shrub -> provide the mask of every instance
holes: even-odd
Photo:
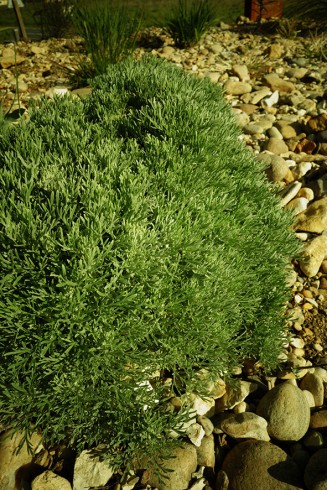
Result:
[[[40,27],[43,38],[59,38],[65,35],[69,31],[72,26],[72,14],[76,1],[77,0],[30,0],[32,14],[36,24]]]
[[[273,188],[266,180],[259,163],[238,139],[239,131],[218,87],[205,80],[199,80],[160,60],[145,59],[141,62],[128,60],[110,67],[105,75],[95,78],[93,94],[82,101],[67,97],[42,102],[32,111],[28,122],[22,121],[0,137],[1,184],[4,192],[0,207],[1,332],[0,421],[16,430],[40,429],[49,443],[65,439],[79,450],[101,443],[117,465],[128,463],[140,454],[153,460],[177,442],[166,436],[189,416],[187,408],[176,415],[167,410],[167,398],[185,392],[207,393],[198,371],[205,368],[212,379],[219,374],[229,381],[234,370],[246,357],[259,360],[267,371],[276,367],[284,340],[285,320],[283,306],[287,298],[286,266],[298,245],[288,229],[292,218],[281,210]],[[171,377],[171,388],[164,382]]]
[[[217,22],[216,10],[210,0],[179,0],[178,6],[167,20],[164,28],[173,39],[177,47],[184,48],[196,44],[210,27],[216,24]]]
[[[74,16],[76,29],[85,41],[85,47],[92,63],[95,75],[105,73],[108,64],[116,63],[127,57],[133,52],[137,36],[141,26],[141,14],[136,11],[131,14],[124,5],[119,6],[108,4],[104,5],[96,2],[91,5],[82,7],[78,9]],[[79,70],[83,72],[85,67],[82,63]],[[89,66],[86,71],[89,75],[90,68]]]

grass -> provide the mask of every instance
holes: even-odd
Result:
[[[199,42],[201,38],[206,32],[211,27],[218,23],[218,18],[216,10],[211,0],[179,0],[178,5],[164,22],[163,27],[166,31],[173,39],[177,47],[184,48],[192,46]]]
[[[112,0],[113,6],[120,6],[124,5],[130,11],[138,10],[142,12],[145,26],[150,27],[164,21],[176,5],[178,0],[126,0],[123,2],[120,0]],[[222,0],[217,4],[217,8],[219,19],[227,23],[232,22],[239,16],[243,14],[243,0]],[[0,6],[0,27],[17,26],[16,18],[13,9],[9,9],[5,6]],[[37,28],[37,24],[33,14],[33,9],[29,3],[25,1],[25,7],[20,9],[27,28]],[[85,0],[78,0],[77,5],[83,7],[91,4]],[[101,0],[101,4],[108,5],[108,0]]]

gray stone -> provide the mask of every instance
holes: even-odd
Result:
[[[249,440],[237,444],[227,455],[222,465],[222,469],[226,474],[229,480],[229,490],[294,490],[302,488],[302,479],[300,470],[294,461],[280,448],[270,442]]]
[[[270,137],[266,143],[265,148],[267,150],[275,154],[283,154],[288,152],[288,147],[284,141],[282,139]]]
[[[101,461],[99,457],[93,455],[91,451],[85,450],[76,458],[74,469],[73,490],[89,490],[90,487],[104,486],[114,473],[114,472],[107,462]]]
[[[252,86],[248,83],[247,82],[235,81],[229,79],[225,82],[224,86],[224,90],[226,94],[231,95],[240,95],[251,92],[252,88]]]
[[[215,429],[219,429],[231,437],[239,439],[240,438],[250,438],[258,440],[269,441],[270,439],[267,430],[268,423],[265,419],[251,412],[241,412],[243,413],[231,414],[233,413],[225,414],[227,413],[219,414],[215,419],[214,425]]]
[[[304,395],[301,389],[286,382],[276,386],[265,394],[259,403],[256,413],[268,421],[268,432],[271,437],[281,441],[298,441],[303,437],[309,428],[310,418],[310,408]]]
[[[318,449],[311,457],[306,466],[304,476],[304,481],[308,490],[326,490],[327,486],[327,449]]]
[[[43,473],[35,478],[32,482],[31,490],[71,490],[71,486],[68,480],[48,470]]]

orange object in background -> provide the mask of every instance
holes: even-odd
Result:
[[[247,17],[252,21],[257,21],[261,19],[266,19],[274,17],[278,18],[282,18],[283,6],[283,0],[245,0],[245,16]]]

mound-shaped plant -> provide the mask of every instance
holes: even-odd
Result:
[[[167,410],[167,398],[176,393],[206,390],[198,371],[205,368],[210,378],[220,375],[228,379],[245,358],[257,359],[268,370],[276,366],[284,339],[284,303],[289,293],[285,285],[286,267],[297,246],[288,228],[292,219],[282,209],[258,162],[238,138],[239,131],[218,87],[205,80],[199,80],[164,62],[148,59],[141,62],[126,61],[110,67],[107,74],[95,79],[93,95],[83,101],[68,97],[45,101],[32,111],[29,121],[13,126],[0,137],[1,185],[3,192],[0,209],[1,256],[0,421],[18,431],[42,430],[46,442],[65,440],[79,450],[101,444],[118,465],[140,456],[154,458],[175,443],[167,434],[189,416],[186,409],[177,414]]]

